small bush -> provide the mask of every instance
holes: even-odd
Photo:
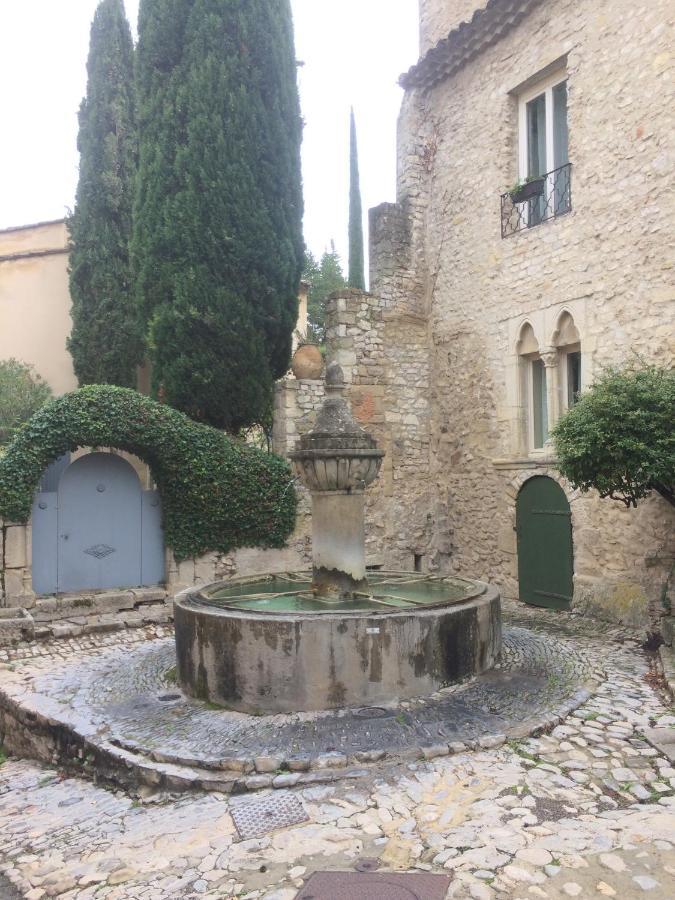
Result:
[[[179,560],[213,551],[227,552],[241,546],[281,547],[293,530],[297,500],[288,464],[281,457],[238,443],[212,427],[195,423],[185,415],[129,389],[107,385],[90,385],[58,398],[41,409],[18,432],[0,460],[0,516],[20,522],[28,521],[35,491],[46,467],[66,452],[85,446],[117,449],[133,453],[148,463],[162,499],[165,539]]]
[[[675,371],[655,366],[633,366],[624,370],[609,367],[594,384],[560,420],[552,432],[560,471],[574,486],[584,491],[595,489],[601,496],[619,500],[630,507],[655,490],[671,503],[675,504]]]
[[[6,444],[12,437],[18,426],[25,422],[50,399],[52,393],[50,388],[31,366],[12,358],[8,360],[0,361],[0,445]]]

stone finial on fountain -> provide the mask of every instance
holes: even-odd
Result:
[[[378,476],[384,452],[378,449],[375,439],[356,423],[344,394],[345,382],[342,368],[335,362],[327,367],[325,379],[326,397],[313,430],[300,438],[295,449],[290,455],[299,477],[312,494],[313,587],[316,593],[340,601],[347,600],[357,592],[366,590],[364,503],[364,489]]]

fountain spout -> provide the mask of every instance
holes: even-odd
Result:
[[[313,589],[316,594],[336,602],[349,601],[357,593],[367,589],[365,559],[364,490],[378,475],[384,454],[377,446],[375,439],[354,421],[349,405],[344,396],[345,384],[342,368],[334,363],[328,366],[326,374],[326,399],[318,415],[314,429],[300,438],[290,456],[300,479],[312,494],[312,523]]]

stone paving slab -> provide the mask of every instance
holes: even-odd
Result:
[[[675,766],[675,717],[671,717],[673,720],[668,727],[654,728],[644,729],[645,739]]]

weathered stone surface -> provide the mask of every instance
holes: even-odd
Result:
[[[675,868],[675,772],[664,755],[641,755],[648,747],[641,737],[647,727],[669,728],[673,723],[667,707],[646,679],[649,660],[631,642],[615,643],[604,624],[592,632],[589,621],[525,611],[529,624],[565,636],[564,666],[574,668],[583,655],[607,673],[592,693],[551,732],[513,740],[489,750],[467,750],[426,761],[410,757],[361,769],[358,783],[345,778],[350,769],[256,775],[267,792],[255,797],[229,797],[223,792],[174,795],[164,787],[151,791],[105,790],[80,775],[90,769],[84,750],[75,776],[11,758],[0,767],[0,829],[4,870],[28,897],[48,880],[52,891],[72,884],[69,896],[82,900],[101,895],[116,900],[190,895],[245,896],[261,900],[273,895],[295,897],[306,874],[326,868],[350,872],[363,857],[374,859],[384,871],[422,871],[453,876],[450,896],[461,898],[521,897],[670,896]],[[82,715],[82,696],[102,705],[100,713],[110,730],[118,729],[109,712],[123,700],[122,686],[143,703],[146,722],[151,705],[151,671],[164,673],[166,662],[160,657],[135,680],[123,663],[125,647],[138,644],[143,632],[121,632],[114,635],[89,636],[48,645],[28,644],[0,651],[0,660],[14,667],[2,671],[3,689],[13,686],[29,696],[34,677],[68,703],[71,715]],[[287,797],[296,798],[310,821],[240,841],[230,813],[241,804],[278,799],[283,806]],[[589,783],[576,785],[560,768],[601,745],[610,749],[613,769],[630,768],[645,787],[663,783],[662,801],[638,802],[621,784],[607,788],[608,770],[587,769]],[[553,645],[522,640],[505,645],[513,656],[532,654],[532,666],[557,673],[553,683],[539,682],[531,696],[522,691],[522,682],[511,682],[512,707],[520,718],[535,696],[558,690],[562,672],[552,655],[535,655],[532,648]],[[167,744],[183,729],[216,760],[224,757],[225,742],[218,740],[219,756],[202,739],[226,711],[201,710],[209,715],[204,733],[169,712],[154,737]],[[464,694],[472,712],[497,696],[493,679],[484,693]],[[289,790],[268,791],[275,781],[289,777],[313,780]],[[87,673],[94,659],[107,671],[91,694]],[[263,731],[255,756],[275,756]],[[35,730],[53,709],[43,706],[32,726]],[[162,764],[177,779],[181,767]],[[248,727],[261,728],[261,719],[252,716]],[[406,727],[394,718],[390,726],[401,731]],[[6,725],[0,708],[0,740]],[[270,825],[264,814],[251,821]],[[514,676],[505,659],[507,681]],[[58,680],[69,669],[72,680]],[[67,662],[79,653],[78,666]],[[312,730],[320,719],[305,723]],[[285,753],[295,740],[285,740]]]
[[[442,687],[490,669],[496,661],[501,647],[500,597],[494,587],[477,582],[466,586],[474,594],[461,604],[453,601],[429,607],[354,614],[340,610],[309,616],[267,612],[242,612],[202,603],[198,594],[184,593],[174,604],[178,682],[188,694],[246,713],[284,713],[380,705],[396,697],[401,700],[427,696]]]
[[[420,5],[422,48],[430,68],[448,72],[442,61],[454,56],[463,63],[428,89],[407,90],[399,119],[397,204],[386,203],[371,212],[371,332],[385,347],[384,359],[357,347],[354,381],[384,384],[385,449],[389,455],[389,496],[373,498],[373,544],[382,538],[386,554],[415,553],[442,571],[489,572],[508,597],[518,595],[518,569],[515,500],[523,482],[541,474],[560,482],[571,504],[574,551],[574,605],[577,610],[640,629],[658,628],[660,588],[667,578],[675,531],[674,513],[663,499],[653,496],[630,511],[591,494],[579,495],[558,477],[549,446],[531,451],[528,402],[522,379],[527,362],[519,351],[521,328],[528,322],[535,337],[534,351],[546,356],[551,424],[565,406],[565,346],[572,346],[561,324],[571,315],[580,347],[584,386],[604,367],[624,360],[627,346],[655,362],[669,364],[675,305],[669,269],[664,270],[659,250],[672,229],[673,213],[663,205],[670,171],[651,122],[672,124],[672,104],[664,102],[659,85],[669,60],[669,35],[664,27],[670,0],[659,0],[616,17],[614,0],[598,0],[589,16],[572,2],[503,0],[447,36],[486,4],[485,0],[424,0]],[[550,72],[553,59],[568,84],[568,117],[573,188],[571,213],[502,240],[498,198],[518,176],[517,92]],[[632,215],[615,217],[613,200],[621,195],[630,207],[658,209],[653,229],[636,228]],[[621,166],[623,184],[587,180],[590,171],[613,170]],[[642,98],[635,105],[613,106],[612,92],[624,90]],[[345,340],[353,353],[356,342],[339,336],[340,311],[335,312],[336,340]],[[379,380],[366,375],[371,363],[384,366]],[[609,132],[631,136],[620,144],[605,139]],[[638,87],[632,75],[651,60]],[[603,254],[587,252],[602,234]],[[420,497],[430,518],[426,526],[420,515]],[[376,319],[376,301],[385,307],[382,322]],[[654,547],[669,547],[658,559]],[[504,25],[492,31],[486,20]]]

